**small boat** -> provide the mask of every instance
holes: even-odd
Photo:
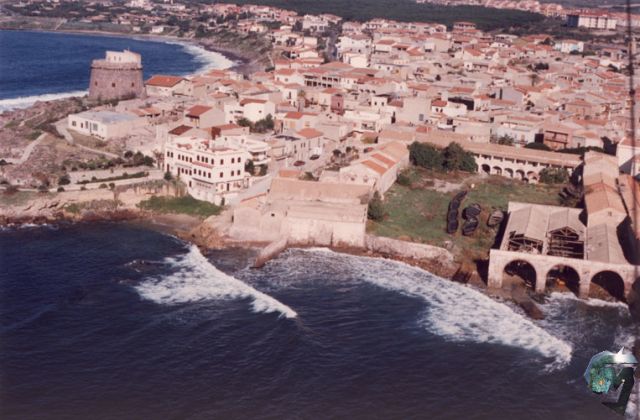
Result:
[[[478,203],[474,203],[463,210],[463,217],[466,219],[477,218],[481,212],[481,207]]]
[[[471,219],[467,219],[462,228],[462,232],[464,236],[469,236],[473,234],[477,228],[479,224],[479,223],[477,218],[469,218]]]
[[[452,220],[448,221],[447,226],[447,233],[452,234],[454,234],[458,229],[459,224],[457,219]]]
[[[494,227],[499,225],[504,219],[504,213],[502,210],[498,209],[492,212],[489,217],[487,221],[487,226],[490,227]]]
[[[454,210],[458,210],[460,206],[460,202],[455,200],[450,201],[449,206],[449,211]]]
[[[456,220],[458,216],[458,211],[456,210],[449,210],[447,214],[447,221]]]
[[[460,203],[463,201],[467,194],[467,191],[460,191],[454,196],[453,200],[457,201]]]

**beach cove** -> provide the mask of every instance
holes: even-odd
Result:
[[[89,81],[89,70],[92,59],[103,57],[106,49],[118,50],[129,49],[142,55],[145,79],[154,74],[165,74],[186,75],[217,68],[241,68],[248,60],[235,54],[231,51],[225,51],[226,56],[218,52],[206,49],[193,42],[173,37],[147,36],[126,36],[119,34],[98,33],[92,32],[73,33],[34,31],[12,31],[0,30],[0,42],[4,46],[0,51],[0,112],[18,108],[26,108],[39,101],[48,101],[75,96],[85,96]]]

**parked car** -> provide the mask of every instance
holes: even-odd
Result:
[[[299,167],[304,165],[305,163],[305,162],[300,160],[295,162],[294,162],[293,166]]]

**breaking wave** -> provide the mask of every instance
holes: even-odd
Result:
[[[177,41],[169,41],[165,40],[164,43],[179,45],[200,64],[199,69],[193,73],[200,73],[214,69],[226,69],[236,65],[235,61],[231,60],[221,53],[210,51],[198,45],[190,43]]]
[[[53,93],[4,99],[0,100],[0,113],[11,110],[27,108],[39,101],[50,101],[62,99],[77,96],[83,96],[87,94],[87,90],[79,90],[60,93]]]
[[[571,361],[573,349],[572,345],[554,336],[521,314],[517,313],[507,305],[496,301],[472,288],[441,279],[425,271],[400,262],[332,253],[331,260],[334,270],[339,264],[349,271],[358,271],[358,277],[365,281],[383,288],[423,299],[427,304],[427,313],[420,323],[427,330],[448,340],[458,342],[490,343],[522,348],[539,353],[543,356],[554,359],[548,368],[557,369],[566,366]],[[307,250],[306,253],[326,254],[327,250]]]
[[[174,273],[157,278],[149,278],[134,288],[144,298],[160,304],[174,304],[212,300],[252,298],[253,311],[267,313],[278,312],[286,318],[294,318],[298,315],[293,309],[239,280],[220,271],[206,259],[195,245],[191,245],[187,253],[177,257],[168,258],[164,261],[175,269]]]
[[[595,298],[581,299],[571,293],[566,293],[554,292],[550,294],[551,299],[566,300],[570,300],[578,302],[593,307],[604,307],[617,308],[627,310],[628,308],[627,304],[619,301],[613,302]]]

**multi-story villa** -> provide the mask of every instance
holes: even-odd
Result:
[[[189,193],[195,198],[219,204],[238,193],[242,189],[249,186],[250,175],[245,173],[244,169],[248,154],[244,149],[236,147],[218,145],[215,141],[196,137],[180,137],[169,140],[165,146],[165,153],[164,170],[179,178],[187,185]]]

